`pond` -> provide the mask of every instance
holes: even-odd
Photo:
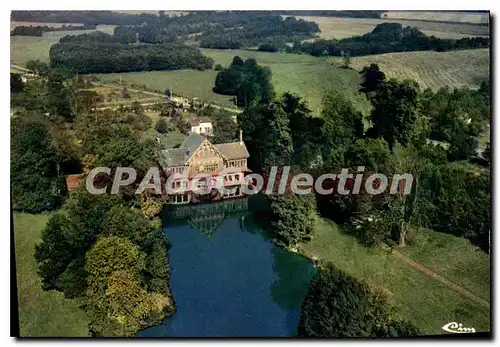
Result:
[[[315,270],[311,261],[276,246],[255,224],[253,211],[248,209],[248,198],[197,206],[190,205],[180,208],[175,214],[169,213],[165,218],[165,234],[171,242],[170,261],[172,269],[170,285],[177,307],[177,312],[162,324],[142,331],[138,336],[145,337],[278,337],[293,336],[296,332],[300,314],[300,306],[307,290],[308,284]]]

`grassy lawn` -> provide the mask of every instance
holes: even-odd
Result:
[[[415,324],[426,334],[441,334],[445,332],[440,328],[446,323],[455,321],[474,328],[478,331],[488,331],[490,327],[490,317],[488,309],[468,299],[420,271],[411,267],[380,248],[367,248],[357,242],[354,237],[341,233],[336,225],[324,219],[318,218],[314,239],[300,248],[303,253],[316,256],[324,262],[330,261],[344,271],[377,287],[382,288],[401,315]],[[446,237],[446,247],[441,249],[442,254],[435,256],[437,245],[444,241],[439,234],[436,238],[432,235],[428,237],[428,243],[408,248],[409,255],[416,254],[415,260],[431,267],[434,262],[434,269],[454,282],[467,288],[482,297],[489,297],[489,287],[481,282],[485,280],[485,275],[489,270],[489,261],[475,251],[464,248],[463,240],[452,237]],[[454,258],[455,264],[441,264],[440,260],[444,261]],[[461,271],[468,271],[466,277],[459,270],[462,265],[471,267]],[[470,275],[474,271],[481,274]]]
[[[364,95],[358,93],[360,77],[357,71],[340,68],[338,63],[332,64],[327,58],[319,58],[308,55],[304,55],[281,53],[273,53],[244,50],[227,50],[201,49],[204,54],[213,58],[216,64],[227,66],[231,63],[233,57],[237,55],[243,58],[255,57],[258,63],[270,67],[272,71],[272,81],[278,94],[290,91],[298,94],[306,100],[314,113],[318,113],[322,97],[327,90],[332,89],[342,91],[347,97],[353,101],[360,111],[366,114],[370,106]],[[215,94],[212,90],[217,72],[213,71],[179,70],[175,71],[159,71],[137,72],[118,74],[100,74],[96,75],[104,82],[112,82],[118,80],[121,75],[123,81],[140,85],[145,85],[152,89],[163,90],[171,87],[173,92],[191,97],[198,97],[207,102],[233,107],[232,97]]]
[[[180,145],[187,137],[186,135],[179,132],[169,132],[165,134],[158,133],[155,129],[155,125],[159,118],[159,112],[155,111],[156,112],[146,112],[144,113],[152,119],[152,124],[151,128],[144,132],[143,135],[146,138],[160,138],[160,143],[163,148],[174,148],[175,145]]]
[[[358,57],[352,58],[352,67],[357,70],[361,70],[364,66],[374,63],[378,64],[380,68],[389,78],[406,79],[412,79],[418,82],[422,89],[429,88],[436,90],[442,87],[449,86],[450,88],[459,87],[467,87],[478,88],[483,80],[489,79],[490,68],[489,49],[476,49],[472,50],[465,50],[445,52],[423,51],[414,52],[394,53]],[[331,58],[335,60],[340,61],[338,58]]]
[[[34,256],[34,247],[40,240],[41,231],[52,214],[41,214],[35,215],[20,213],[14,213],[14,224],[17,278],[20,335],[24,337],[63,337],[89,336],[87,325],[87,318],[85,312],[79,308],[74,300],[65,299],[62,293],[54,291],[43,291],[41,287],[41,281],[37,273],[37,266]]]
[[[419,230],[414,237],[416,245],[400,249],[399,251],[415,261],[421,264],[455,283],[459,284],[466,289],[490,303],[490,257],[479,248],[471,244],[467,239],[454,236],[450,234],[436,232],[424,230]]]

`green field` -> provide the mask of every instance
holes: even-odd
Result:
[[[330,261],[342,270],[383,290],[401,315],[415,323],[424,334],[443,334],[442,326],[449,322],[459,322],[478,331],[490,331],[489,309],[461,295],[457,292],[418,270],[413,268],[381,248],[368,248],[358,243],[354,237],[341,233],[336,225],[324,219],[318,219],[315,234],[313,240],[301,246],[301,252],[315,256],[324,262]],[[465,240],[449,235],[428,232],[426,236],[427,241],[407,248],[405,252],[419,262],[430,267],[435,271],[489,301],[489,258],[482,253],[466,247]],[[446,241],[446,248],[441,247]],[[440,264],[446,260],[450,263]],[[463,270],[460,266],[467,266]]]
[[[425,230],[419,230],[414,237],[417,246],[403,248],[399,250],[413,260],[436,272],[455,283],[459,283],[463,287],[488,302],[490,301],[490,257],[478,247],[471,244],[467,239],[454,236],[450,234],[436,232],[432,232]]]
[[[37,274],[37,266],[34,256],[34,248],[41,238],[41,231],[52,214],[41,214],[35,215],[20,213],[14,213],[14,234],[16,261],[17,287],[19,314],[20,336],[31,337],[78,337],[89,336],[87,325],[87,318],[85,312],[79,308],[74,300],[65,299],[62,293],[54,291],[43,291],[41,287],[41,280]]]
[[[357,92],[360,81],[359,73],[353,70],[340,68],[338,63],[333,65],[325,58],[319,58],[307,55],[280,53],[272,53],[243,50],[224,50],[202,49],[204,54],[213,58],[216,64],[228,66],[236,54],[242,58],[255,57],[258,63],[270,67],[272,71],[272,79],[276,92],[280,94],[289,91],[296,93],[308,101],[310,108],[317,114],[323,94],[329,89],[340,90],[357,105],[360,111],[366,113],[369,108],[369,104],[365,97]],[[100,74],[96,75],[104,82],[112,82],[118,80],[121,75],[123,81],[140,85],[144,84],[150,88],[160,90],[167,88],[172,88],[173,92],[191,97],[198,97],[205,101],[227,106],[234,106],[230,97],[216,94],[212,92],[217,71],[177,70],[179,71],[157,71],[116,74]]]

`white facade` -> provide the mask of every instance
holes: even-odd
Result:
[[[201,135],[205,134],[207,135],[211,135],[212,133],[212,123],[210,122],[202,122],[195,126],[193,126],[191,127],[191,131],[192,133],[196,133]]]

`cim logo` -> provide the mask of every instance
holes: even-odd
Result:
[[[455,333],[474,333],[476,332],[474,328],[470,327],[471,328],[466,327],[463,327],[461,323],[454,322],[450,322],[443,326],[442,329],[448,332]]]

